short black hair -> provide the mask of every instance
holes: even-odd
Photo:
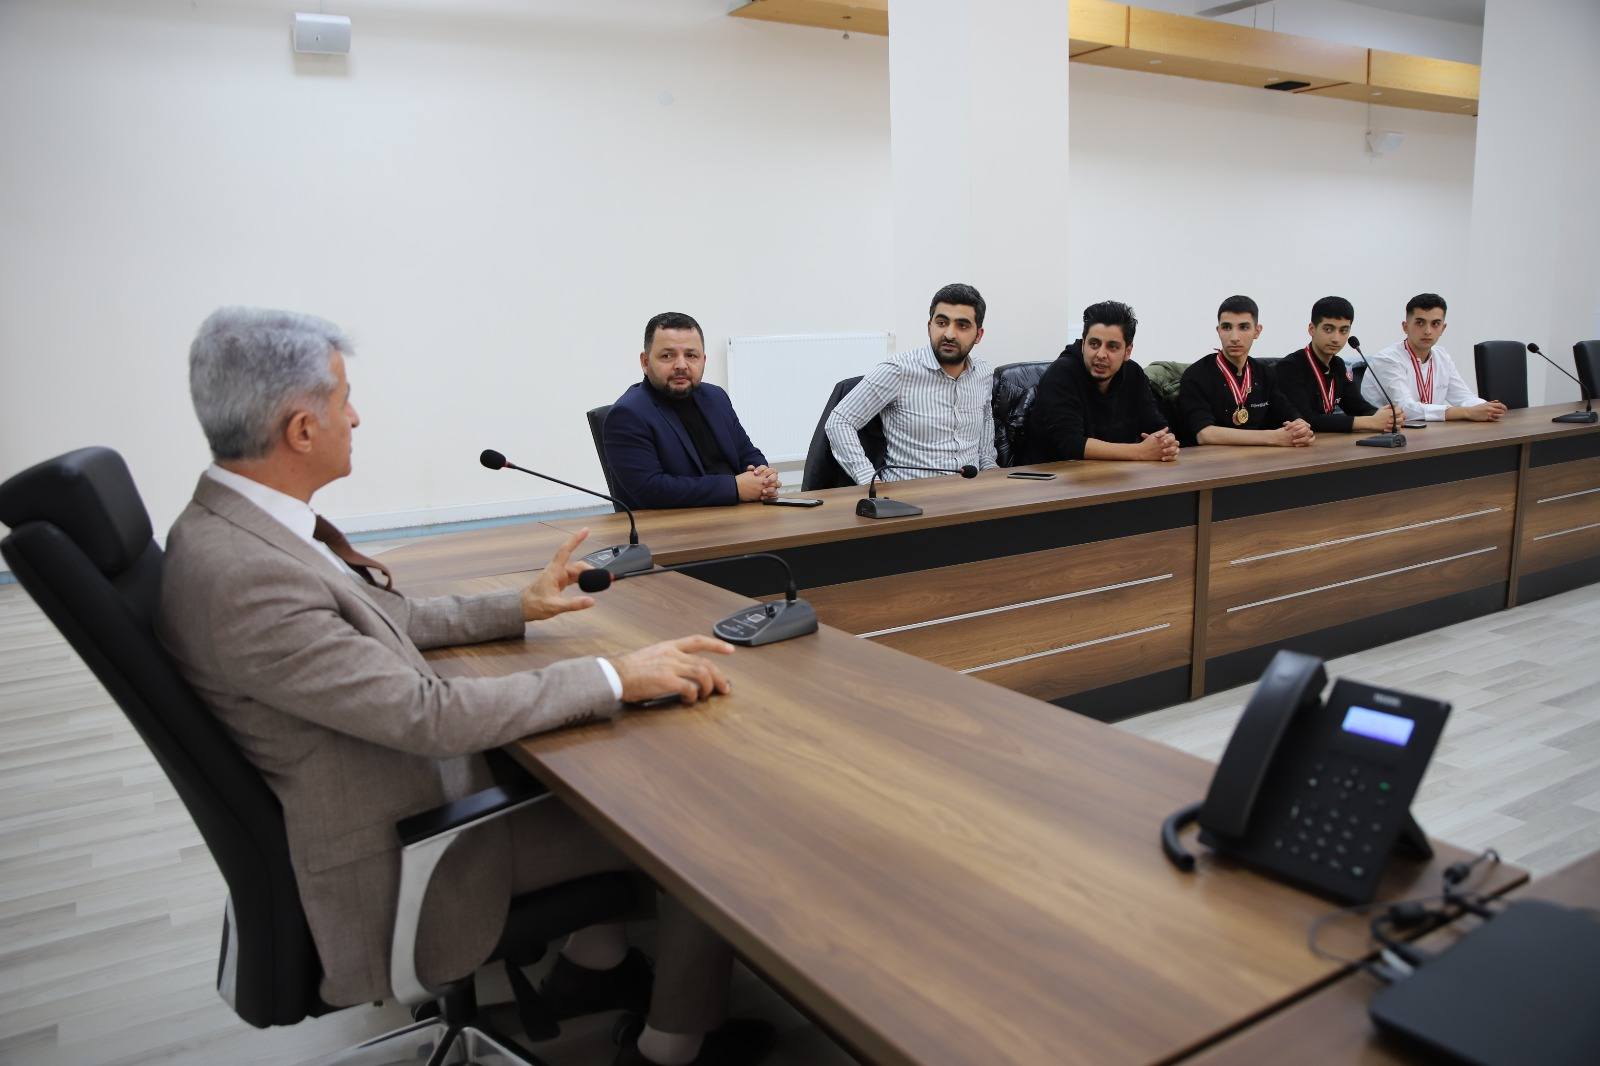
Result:
[[[1259,311],[1257,303],[1251,298],[1241,295],[1234,295],[1224,300],[1218,308],[1218,319],[1225,313],[1241,314],[1246,313],[1252,316],[1255,321],[1259,322]]]
[[[1346,298],[1335,296],[1326,296],[1316,301],[1312,306],[1310,324],[1315,326],[1325,319],[1342,319],[1354,322],[1354,311],[1352,303]]]
[[[1096,303],[1085,309],[1083,313],[1083,335],[1086,336],[1091,326],[1099,325],[1120,327],[1125,344],[1132,346],[1137,325],[1137,320],[1131,306],[1122,302],[1109,300]]]
[[[985,300],[973,286],[961,283],[954,283],[943,286],[935,293],[930,303],[929,312],[929,320],[933,317],[934,310],[939,303],[972,307],[974,311],[974,321],[977,328],[982,328],[986,310]]]
[[[700,337],[702,348],[704,344],[704,334],[698,322],[692,316],[679,312],[665,312],[653,316],[647,323],[644,334],[644,351],[650,352],[654,336],[658,329],[671,329],[675,330],[694,329]]]
[[[1411,298],[1406,307],[1406,317],[1409,318],[1415,310],[1437,308],[1447,314],[1447,305],[1443,297],[1435,293],[1422,293]]]

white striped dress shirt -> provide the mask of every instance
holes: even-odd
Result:
[[[944,371],[931,346],[924,346],[878,363],[830,414],[825,426],[835,460],[859,485],[869,482],[875,470],[861,445],[857,431],[881,413],[887,444],[886,463],[891,465],[953,469],[969,464],[985,470],[996,466],[992,400],[993,370],[987,363],[969,355],[967,367],[954,379]],[[935,474],[888,469],[881,480],[900,480],[939,475]]]

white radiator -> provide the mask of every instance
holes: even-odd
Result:
[[[771,463],[803,461],[826,399],[839,380],[863,374],[892,351],[893,335],[887,332],[784,335],[730,338],[727,345],[729,392],[733,405],[750,438]]]

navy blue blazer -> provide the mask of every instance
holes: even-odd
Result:
[[[737,504],[739,500],[735,476],[708,474],[685,428],[644,380],[630,386],[608,411],[603,432],[605,455],[621,499],[633,508],[672,508]],[[750,466],[766,466],[766,459],[749,439],[723,389],[704,382],[694,391],[694,399],[725,457],[738,473]]]

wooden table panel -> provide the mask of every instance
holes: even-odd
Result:
[[[1431,1061],[1380,1037],[1366,1010],[1379,986],[1375,978],[1358,972],[1336,982],[1331,987],[1183,1062],[1197,1066],[1257,1066],[1261,1063],[1282,1062],[1306,1066],[1424,1066]],[[1600,852],[1513,892],[1511,900],[1543,900],[1573,907],[1600,908]],[[1421,948],[1434,952],[1443,950],[1479,924],[1475,918],[1464,918],[1418,942]]]
[[[1188,876],[1170,867],[1158,847],[1158,825],[1172,809],[1203,796],[1213,768],[1204,761],[824,626],[818,634],[730,656],[724,661],[734,692],[700,707],[625,715],[620,721],[529,738],[514,747],[518,758],[821,1022],[873,1063],[1149,1063],[1169,1059],[1291,999],[1341,971],[1305,950],[1305,930],[1330,904],[1205,855]],[[529,638],[429,654],[442,675],[496,676],[570,656],[632,648],[687,629],[699,631],[748,600],[679,574],[619,583],[595,608],[532,626]],[[1443,845],[1429,864],[1396,864],[1382,889],[1388,899],[1432,888],[1460,850]],[[1366,940],[1363,923],[1348,920],[1329,930],[1329,950],[1355,950]]]
[[[1516,489],[1516,474],[1506,473],[1311,506],[1300,507],[1212,523],[1212,581],[1229,580],[1229,576],[1290,567],[1299,569],[1327,564],[1346,569],[1365,568],[1367,563],[1403,562],[1416,556],[1405,545],[1440,536],[1433,546],[1447,544],[1460,530],[1472,528],[1480,517],[1496,521],[1513,511]]]
[[[1528,512],[1524,520],[1520,567],[1521,573],[1532,573],[1600,554],[1600,458],[1530,468],[1527,496]]]
[[[1166,616],[1146,621],[1133,630],[1115,631],[1097,637],[1097,642],[1084,644],[1053,654],[967,672],[970,676],[1040,699],[1056,700],[1133,678],[1189,665],[1192,618],[1169,606]],[[1117,720],[1138,712],[1143,708],[1123,706],[1097,716],[1104,720]]]
[[[823,622],[854,633],[869,633],[1058,596],[1175,573],[1185,565],[1192,567],[1194,529],[1184,528],[1065,547],[804,590]]]
[[[1175,566],[1147,584],[1097,587],[1075,597],[873,636],[873,641],[957,670],[992,668],[1014,659],[1096,642],[1158,626],[1176,631],[1186,645],[1192,620],[1192,572]],[[1078,686],[1060,691],[1077,691],[1090,686]],[[1149,672],[1139,668],[1130,677]],[[1099,575],[1086,575],[1093,582]]]
[[[1507,579],[1517,477],[1508,473],[1213,523],[1209,584],[1207,654],[1224,654]]]
[[[1213,657],[1422,603],[1456,593],[1505,582],[1509,574],[1509,520],[1495,534],[1500,540],[1464,548],[1459,553],[1421,562],[1403,573],[1377,577],[1384,571],[1354,572],[1335,588],[1310,587],[1277,594],[1264,599],[1222,607],[1214,596],[1208,622],[1208,656]]]

